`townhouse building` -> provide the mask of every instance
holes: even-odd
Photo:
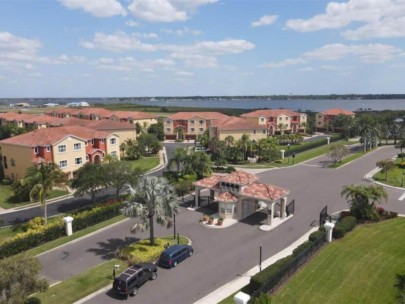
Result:
[[[208,131],[210,125],[216,121],[220,121],[229,117],[224,114],[217,112],[179,112],[165,118],[163,123],[164,129],[165,139],[174,140],[192,140],[196,139],[201,135]]]
[[[267,126],[263,124],[259,124],[255,121],[247,119],[236,117],[229,117],[222,120],[217,120],[212,123],[209,128],[209,137],[216,137],[220,140],[224,140],[226,137],[231,136],[236,140],[239,140],[244,134],[248,135],[250,140],[257,141],[263,138],[267,138]]]
[[[12,179],[19,179],[23,177],[28,167],[42,162],[53,163],[57,164],[70,180],[81,166],[87,162],[100,163],[107,154],[115,157],[120,158],[119,148],[120,142],[119,136],[112,132],[108,131],[99,131],[81,126],[63,126],[65,127],[46,128],[42,128],[20,135],[16,136],[0,141],[0,148],[2,152],[2,163],[5,176]]]
[[[307,123],[307,114],[303,113],[295,112],[291,110],[287,109],[270,109],[266,110],[258,110],[240,115],[243,118],[249,119],[257,122],[258,124],[267,126],[268,134],[270,135],[288,133],[297,133],[305,131],[305,126]]]
[[[338,115],[345,115],[349,116],[353,118],[355,117],[355,113],[349,110],[344,109],[340,108],[333,108],[317,113],[316,112],[315,127],[317,131],[324,131],[328,129],[333,123]]]

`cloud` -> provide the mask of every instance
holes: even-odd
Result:
[[[163,29],[160,31],[167,34],[171,34],[179,36],[194,35],[194,36],[201,35],[202,33],[202,31],[198,30],[193,30],[186,27],[184,28],[175,30],[169,29]]]
[[[311,72],[316,71],[316,69],[312,67],[307,67],[303,68],[300,68],[299,71],[302,72]]]
[[[262,17],[259,20],[252,22],[251,26],[254,27],[256,27],[263,26],[272,24],[277,20],[278,16],[276,15],[266,15]]]
[[[185,71],[179,71],[175,73],[176,76],[185,77],[191,77],[195,75],[194,73]]]
[[[301,58],[296,58],[292,59],[288,59],[278,62],[267,63],[262,65],[261,66],[261,67],[272,68],[279,68],[294,65],[306,63],[306,60],[305,60]]]
[[[23,54],[35,54],[38,49],[42,47],[41,43],[38,40],[28,39],[16,36],[8,32],[0,32],[0,52],[9,52]]]
[[[383,63],[393,58],[401,53],[401,51],[399,48],[389,45],[378,44],[356,45],[333,44],[330,44],[306,53],[303,56],[309,59],[314,59],[332,61],[339,60],[345,58],[349,56],[353,56],[359,58],[362,62],[367,63]]]
[[[123,32],[118,32],[114,34],[95,33],[93,41],[89,42],[82,42],[78,44],[84,48],[93,49],[102,49],[117,52],[137,50],[137,51],[150,52],[156,51],[158,47],[154,45],[141,42],[138,38],[136,34],[129,35]]]
[[[146,72],[152,72],[156,69],[161,68],[166,68],[174,66],[176,64],[174,60],[164,58],[156,59],[138,60],[133,57],[130,56],[116,59],[112,58],[100,58],[92,62],[91,64],[96,67],[100,69],[104,69],[127,72],[130,71],[138,70]]]
[[[129,20],[125,23],[127,26],[134,27],[138,27],[139,25],[139,23],[133,20]]]
[[[405,37],[405,31],[405,1],[401,0],[350,0],[346,2],[332,2],[328,3],[324,14],[319,14],[307,19],[292,19],[287,21],[286,27],[301,32],[308,32],[329,29],[340,29],[352,24],[357,27],[360,24],[359,28],[347,30],[341,34],[344,38],[353,40],[375,38],[386,38]]]
[[[186,1],[182,0],[133,0],[131,4],[128,6],[128,10],[136,17],[150,22],[173,22],[184,21],[190,18],[190,14],[195,12],[198,7],[204,5],[217,2],[217,0],[190,0]]]
[[[120,3],[119,1],[115,0],[59,0],[64,6],[70,9],[82,9],[86,12],[91,14],[97,17],[109,17],[118,15],[125,16],[127,13],[124,7]]]

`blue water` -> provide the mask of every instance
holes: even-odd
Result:
[[[247,109],[268,108],[272,109],[283,108],[294,110],[299,110],[303,111],[307,110],[314,111],[321,111],[332,108],[342,108],[350,110],[357,110],[361,108],[375,110],[405,110],[405,100],[394,99],[378,100],[313,100],[309,99],[295,100],[263,100],[259,99],[221,100],[216,99],[211,100],[207,100],[166,100],[138,100],[133,103],[145,105],[167,106],[203,107],[212,108],[232,108]]]

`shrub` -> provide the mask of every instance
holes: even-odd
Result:
[[[403,169],[405,168],[405,161],[404,161],[400,163],[399,167]]]
[[[348,232],[352,230],[356,226],[357,222],[357,221],[356,217],[352,216],[348,216],[346,217],[341,219],[341,221],[336,224],[334,229],[333,232],[333,237],[337,239],[340,238],[341,238]]]
[[[310,242],[314,242],[321,238],[325,236],[325,232],[320,230],[316,231],[310,234],[308,239]]]
[[[395,218],[399,215],[398,214],[397,212],[389,211],[388,213],[388,217],[391,218]]]
[[[155,241],[155,246],[150,246],[149,239],[141,240],[141,241],[120,249],[117,252],[117,256],[122,259],[126,260],[131,265],[143,262],[152,262],[158,259],[160,255],[165,249],[166,241],[157,238]]]
[[[235,171],[236,171],[235,167],[231,166],[227,166],[229,167],[226,167],[225,172],[227,173],[231,173]]]
[[[282,163],[282,160],[277,160],[273,162],[279,164]]]
[[[297,247],[293,250],[292,257],[294,257],[298,256],[303,252],[305,251],[312,246],[313,242],[309,241],[306,241]]]
[[[11,185],[12,183],[13,182],[9,179],[7,178],[3,178],[1,183],[3,184],[1,185]]]
[[[29,230],[38,230],[42,228],[45,224],[45,220],[44,217],[36,217],[32,219],[26,224],[26,229]]]
[[[31,297],[27,299],[24,303],[25,304],[41,304],[41,300],[39,298],[35,297]]]
[[[348,216],[352,216],[351,215],[350,211],[341,211],[340,215],[342,219],[343,218]]]

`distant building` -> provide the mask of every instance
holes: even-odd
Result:
[[[83,101],[81,102],[75,102],[69,103],[68,102],[67,107],[88,107],[90,106],[88,102]]]
[[[241,115],[241,117],[255,121],[261,125],[267,126],[269,136],[270,135],[288,133],[293,133],[304,132],[307,121],[307,114],[297,112],[287,109],[271,109],[267,110],[257,110],[252,112],[246,113]]]
[[[317,113],[316,112],[315,126],[316,130],[321,131],[325,131],[332,124],[338,115],[345,115],[349,116],[353,118],[355,117],[355,113],[349,110],[338,108],[332,108],[334,109],[330,109]]]
[[[263,138],[267,138],[267,126],[262,124],[260,125],[255,121],[247,119],[236,117],[229,117],[222,120],[217,120],[212,123],[209,127],[209,137],[216,137],[220,140],[224,140],[226,137],[231,136],[236,140],[239,140],[244,134],[248,135],[250,140],[257,141]]]

